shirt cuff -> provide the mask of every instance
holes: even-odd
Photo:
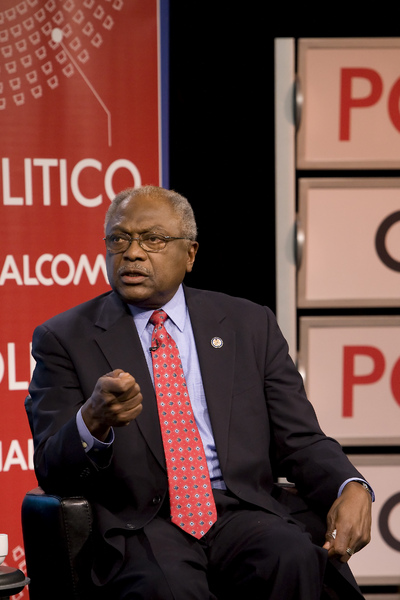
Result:
[[[344,488],[347,484],[348,483],[352,481],[357,481],[367,486],[373,502],[375,501],[375,494],[372,488],[369,484],[368,482],[363,479],[359,478],[348,478],[340,487],[338,493],[338,497],[340,497],[342,493]]]
[[[103,442],[92,436],[85,423],[82,416],[80,408],[76,416],[76,422],[78,430],[84,449],[86,453],[92,450],[106,450],[111,446],[114,441],[114,432],[112,428],[108,436],[107,441]]]

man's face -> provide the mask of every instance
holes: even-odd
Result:
[[[112,254],[107,250],[106,263],[108,276],[111,287],[126,303],[145,308],[157,309],[171,299],[183,280],[186,273],[192,270],[198,246],[197,242],[191,242],[187,240],[176,240],[167,243],[164,249],[156,253],[147,252],[140,247],[137,241],[133,241],[129,248],[124,253]],[[146,196],[128,199],[123,201],[107,225],[106,234],[124,233],[134,237],[146,232],[155,232],[166,236],[181,237],[182,233],[180,220],[167,200]]]

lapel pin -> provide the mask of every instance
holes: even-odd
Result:
[[[211,340],[211,344],[214,348],[218,349],[222,347],[223,345],[223,340],[219,337],[213,337]]]

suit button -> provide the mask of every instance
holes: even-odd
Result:
[[[156,496],[152,499],[153,506],[154,505],[156,505],[160,503],[161,501],[161,497],[162,496],[158,495]]]
[[[136,529],[136,525],[132,523],[127,523],[126,526],[126,528],[132,530]]]

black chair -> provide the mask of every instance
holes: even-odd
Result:
[[[93,547],[93,518],[90,503],[84,497],[70,497],[66,498],[45,494],[39,486],[27,493],[22,504],[22,526],[27,570],[30,581],[29,592],[31,600],[96,600],[96,589],[91,582],[90,576]],[[31,399],[29,395],[24,402],[32,434]]]
[[[90,572],[92,552],[92,512],[89,502],[83,497],[64,498],[45,494],[39,487],[27,493],[22,503],[22,523],[26,562],[28,575],[31,581],[29,591],[31,600],[84,600],[94,600],[96,593],[90,579]]]

